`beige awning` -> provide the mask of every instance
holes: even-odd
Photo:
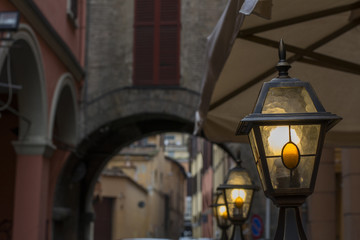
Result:
[[[203,80],[202,97],[200,106],[196,116],[197,120],[196,128],[198,132],[202,131],[208,139],[217,142],[238,142],[247,141],[247,137],[234,135],[240,120],[251,112],[263,82],[271,80],[277,75],[275,67],[278,61],[277,49],[279,40],[283,38],[286,44],[288,61],[292,66],[289,72],[290,76],[311,83],[326,110],[343,117],[342,121],[330,131],[326,138],[327,144],[332,144],[336,146],[360,146],[360,9],[360,2],[352,0],[291,0],[260,0],[252,15],[248,16],[238,12],[244,1],[229,0],[228,6],[209,39],[207,70]]]

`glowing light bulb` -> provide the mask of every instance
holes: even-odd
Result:
[[[299,162],[299,155],[300,157],[299,151],[296,145],[290,142],[284,146],[284,147],[282,151],[282,159],[284,164],[288,169],[292,169],[296,168]]]
[[[235,200],[235,205],[237,208],[241,208],[244,202],[242,198],[241,197],[237,197]]]
[[[227,219],[228,215],[227,216],[227,211],[225,206],[220,206],[218,212],[219,212],[219,216],[225,219]]]
[[[244,202],[246,195],[246,194],[245,190],[241,189],[233,189],[231,193],[232,200],[235,202],[235,206],[239,208],[241,208]]]
[[[280,153],[284,146],[284,145],[290,141],[289,136],[289,127],[287,126],[279,126],[270,131],[270,135],[268,138],[269,147],[270,147],[273,153]],[[300,140],[294,129],[291,129],[291,141],[296,144],[299,144]]]

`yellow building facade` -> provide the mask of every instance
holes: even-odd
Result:
[[[101,186],[100,194],[102,198],[113,198],[113,208],[111,217],[112,231],[112,240],[118,240],[124,238],[142,238],[146,237],[167,238],[179,238],[183,230],[184,208],[186,186],[186,174],[184,168],[175,160],[165,155],[161,141],[161,137],[157,135],[141,141],[123,149],[120,153],[113,157],[104,170],[99,181]],[[96,221],[94,236],[97,236],[96,229]]]

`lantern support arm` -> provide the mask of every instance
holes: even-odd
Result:
[[[307,238],[304,230],[303,227],[300,215],[300,211],[298,207],[280,207],[279,215],[278,220],[278,224],[274,239],[275,240],[283,240],[287,231],[286,226],[286,222],[290,222],[288,221],[292,219],[287,219],[287,211],[289,210],[293,210],[295,211],[295,215],[296,223],[298,231],[298,236],[300,240],[307,240]]]
[[[298,228],[298,230],[300,237],[301,240],[307,240],[307,239],[302,223],[300,213],[299,207],[295,208],[296,215],[296,219]]]
[[[221,230],[222,234],[221,232],[221,236],[220,240],[228,240],[228,238],[227,229],[230,227],[222,227]]]
[[[242,224],[234,224],[233,228],[233,232],[230,240],[244,240],[244,237],[242,231]]]
[[[281,206],[279,213],[278,219],[278,223],[276,232],[274,240],[282,240],[284,239],[285,223],[286,212],[286,208],[282,207]]]

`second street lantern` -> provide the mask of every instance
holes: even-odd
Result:
[[[238,161],[236,166],[230,170],[226,178],[225,183],[220,185],[218,189],[223,191],[226,206],[227,214],[228,219],[233,223],[233,232],[230,240],[239,240],[244,239],[242,231],[242,225],[247,219],[250,211],[253,198],[253,193],[257,188],[252,181],[248,173],[245,169],[241,167],[240,161]]]
[[[285,47],[281,39],[279,49],[279,62],[276,66],[279,72],[279,76],[263,84],[256,104],[253,113],[243,118],[236,134],[248,134],[259,176],[266,196],[273,200],[274,204],[280,207],[279,224],[275,239],[283,239],[284,233],[285,212],[286,208],[293,208],[296,212],[300,239],[307,239],[301,225],[300,216],[298,207],[302,204],[309,195],[313,193],[323,144],[326,132],[342,119],[339,116],[326,112],[315,93],[310,84],[288,76],[288,70],[290,66],[286,61]]]
[[[214,215],[218,226],[221,230],[222,231],[220,240],[228,240],[227,231],[230,226],[231,226],[231,222],[229,221],[223,192],[219,189],[216,193],[215,200],[214,204],[211,205],[214,211]]]

